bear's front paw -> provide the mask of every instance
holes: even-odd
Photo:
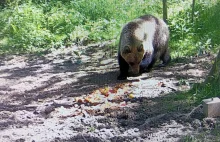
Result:
[[[148,73],[152,71],[152,68],[141,68],[140,70],[140,74],[144,73]]]
[[[166,64],[162,63],[163,64],[159,64],[158,67],[161,68],[166,66]]]
[[[119,75],[117,78],[117,80],[126,80],[127,78],[127,76]]]

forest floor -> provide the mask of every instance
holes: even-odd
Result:
[[[202,82],[208,73],[211,67],[211,63],[214,57],[210,55],[203,55],[198,57],[184,58],[172,61],[170,65],[164,68],[160,68],[154,67],[152,72],[143,74],[137,77],[130,77],[124,81],[118,81],[117,76],[119,72],[117,61],[117,51],[109,47],[109,42],[103,42],[105,43],[93,44],[86,46],[74,46],[70,48],[61,48],[42,55],[0,55],[0,141],[9,142],[13,141],[20,142],[68,142],[72,141],[81,142],[96,142],[101,141],[105,142],[110,141],[114,142],[133,141],[137,142],[142,141],[184,141],[192,139],[192,136],[204,139],[208,141],[216,140],[217,137],[208,135],[206,131],[212,131],[214,127],[219,129],[219,119],[209,118],[205,118],[202,111],[202,106],[192,106],[186,100],[176,99],[179,92],[189,90],[192,84]]]

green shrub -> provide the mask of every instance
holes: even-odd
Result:
[[[79,42],[86,40],[93,42],[115,39],[119,39],[120,32],[123,25],[132,19],[145,14],[152,14],[161,17],[162,15],[162,4],[161,0],[150,0],[146,1],[140,0],[94,0],[90,1],[84,0],[49,0],[11,0],[1,3],[0,22],[0,48],[4,47],[9,50],[21,49],[22,50],[45,49],[53,47],[68,46],[75,42]],[[171,34],[170,45],[172,49],[172,53],[174,57],[196,54],[205,51],[213,50],[219,42],[219,30],[216,30],[220,23],[219,18],[219,2],[215,6],[214,0],[209,1],[201,0],[196,2],[195,21],[193,24],[191,21],[191,0],[184,1],[178,0],[168,1],[168,18]]]
[[[220,43],[219,30],[216,29],[220,26],[220,21],[218,17],[220,16],[219,2],[218,2],[214,0],[209,1],[205,1],[201,0],[201,1],[196,2],[196,4],[194,16],[194,22],[192,22],[191,3],[187,2],[188,1],[183,1],[178,5],[171,7],[171,10],[176,9],[177,13],[172,13],[172,15],[169,20],[169,24],[171,33],[171,40],[170,45],[173,50],[172,51],[173,57],[178,57],[195,55],[195,54],[199,55],[205,53],[203,52],[208,52],[215,51]],[[179,8],[180,5],[185,8]]]
[[[30,50],[34,48],[42,48],[59,47],[63,45],[71,45],[71,43],[86,39],[90,41],[100,41],[113,39],[117,39],[123,24],[135,17],[148,13],[154,13],[157,11],[161,11],[161,5],[158,7],[159,0],[158,0],[153,3],[150,0],[149,2],[130,0],[124,0],[120,1],[114,0],[95,0],[91,1],[83,0],[62,1],[52,0],[49,1],[45,0],[27,0],[23,1],[19,0],[15,0],[11,1],[7,1],[6,6],[2,9],[0,23],[0,41],[8,41],[3,44],[0,43],[0,47],[5,46],[13,50],[15,49]]]

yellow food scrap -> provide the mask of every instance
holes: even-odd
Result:
[[[135,97],[132,93],[128,95],[129,99],[133,99]]]

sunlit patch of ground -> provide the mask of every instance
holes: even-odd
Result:
[[[117,50],[111,49],[108,42],[86,46],[74,46],[70,48],[62,48],[41,56],[31,55],[9,55],[0,57],[0,93],[1,97],[0,102],[0,141],[16,141],[14,140],[27,141],[91,141],[147,141],[174,141],[178,140],[183,136],[197,130],[197,128],[193,127],[196,119],[200,119],[201,112],[193,118],[187,116],[190,106],[183,102],[177,102],[172,99],[172,95],[176,95],[176,92],[190,89],[193,83],[199,82],[203,81],[211,66],[211,61],[214,57],[206,55],[176,62],[164,68],[159,68],[155,67],[152,72],[143,74],[137,77],[130,77],[125,81],[118,81],[117,76],[119,72],[117,61]]]

